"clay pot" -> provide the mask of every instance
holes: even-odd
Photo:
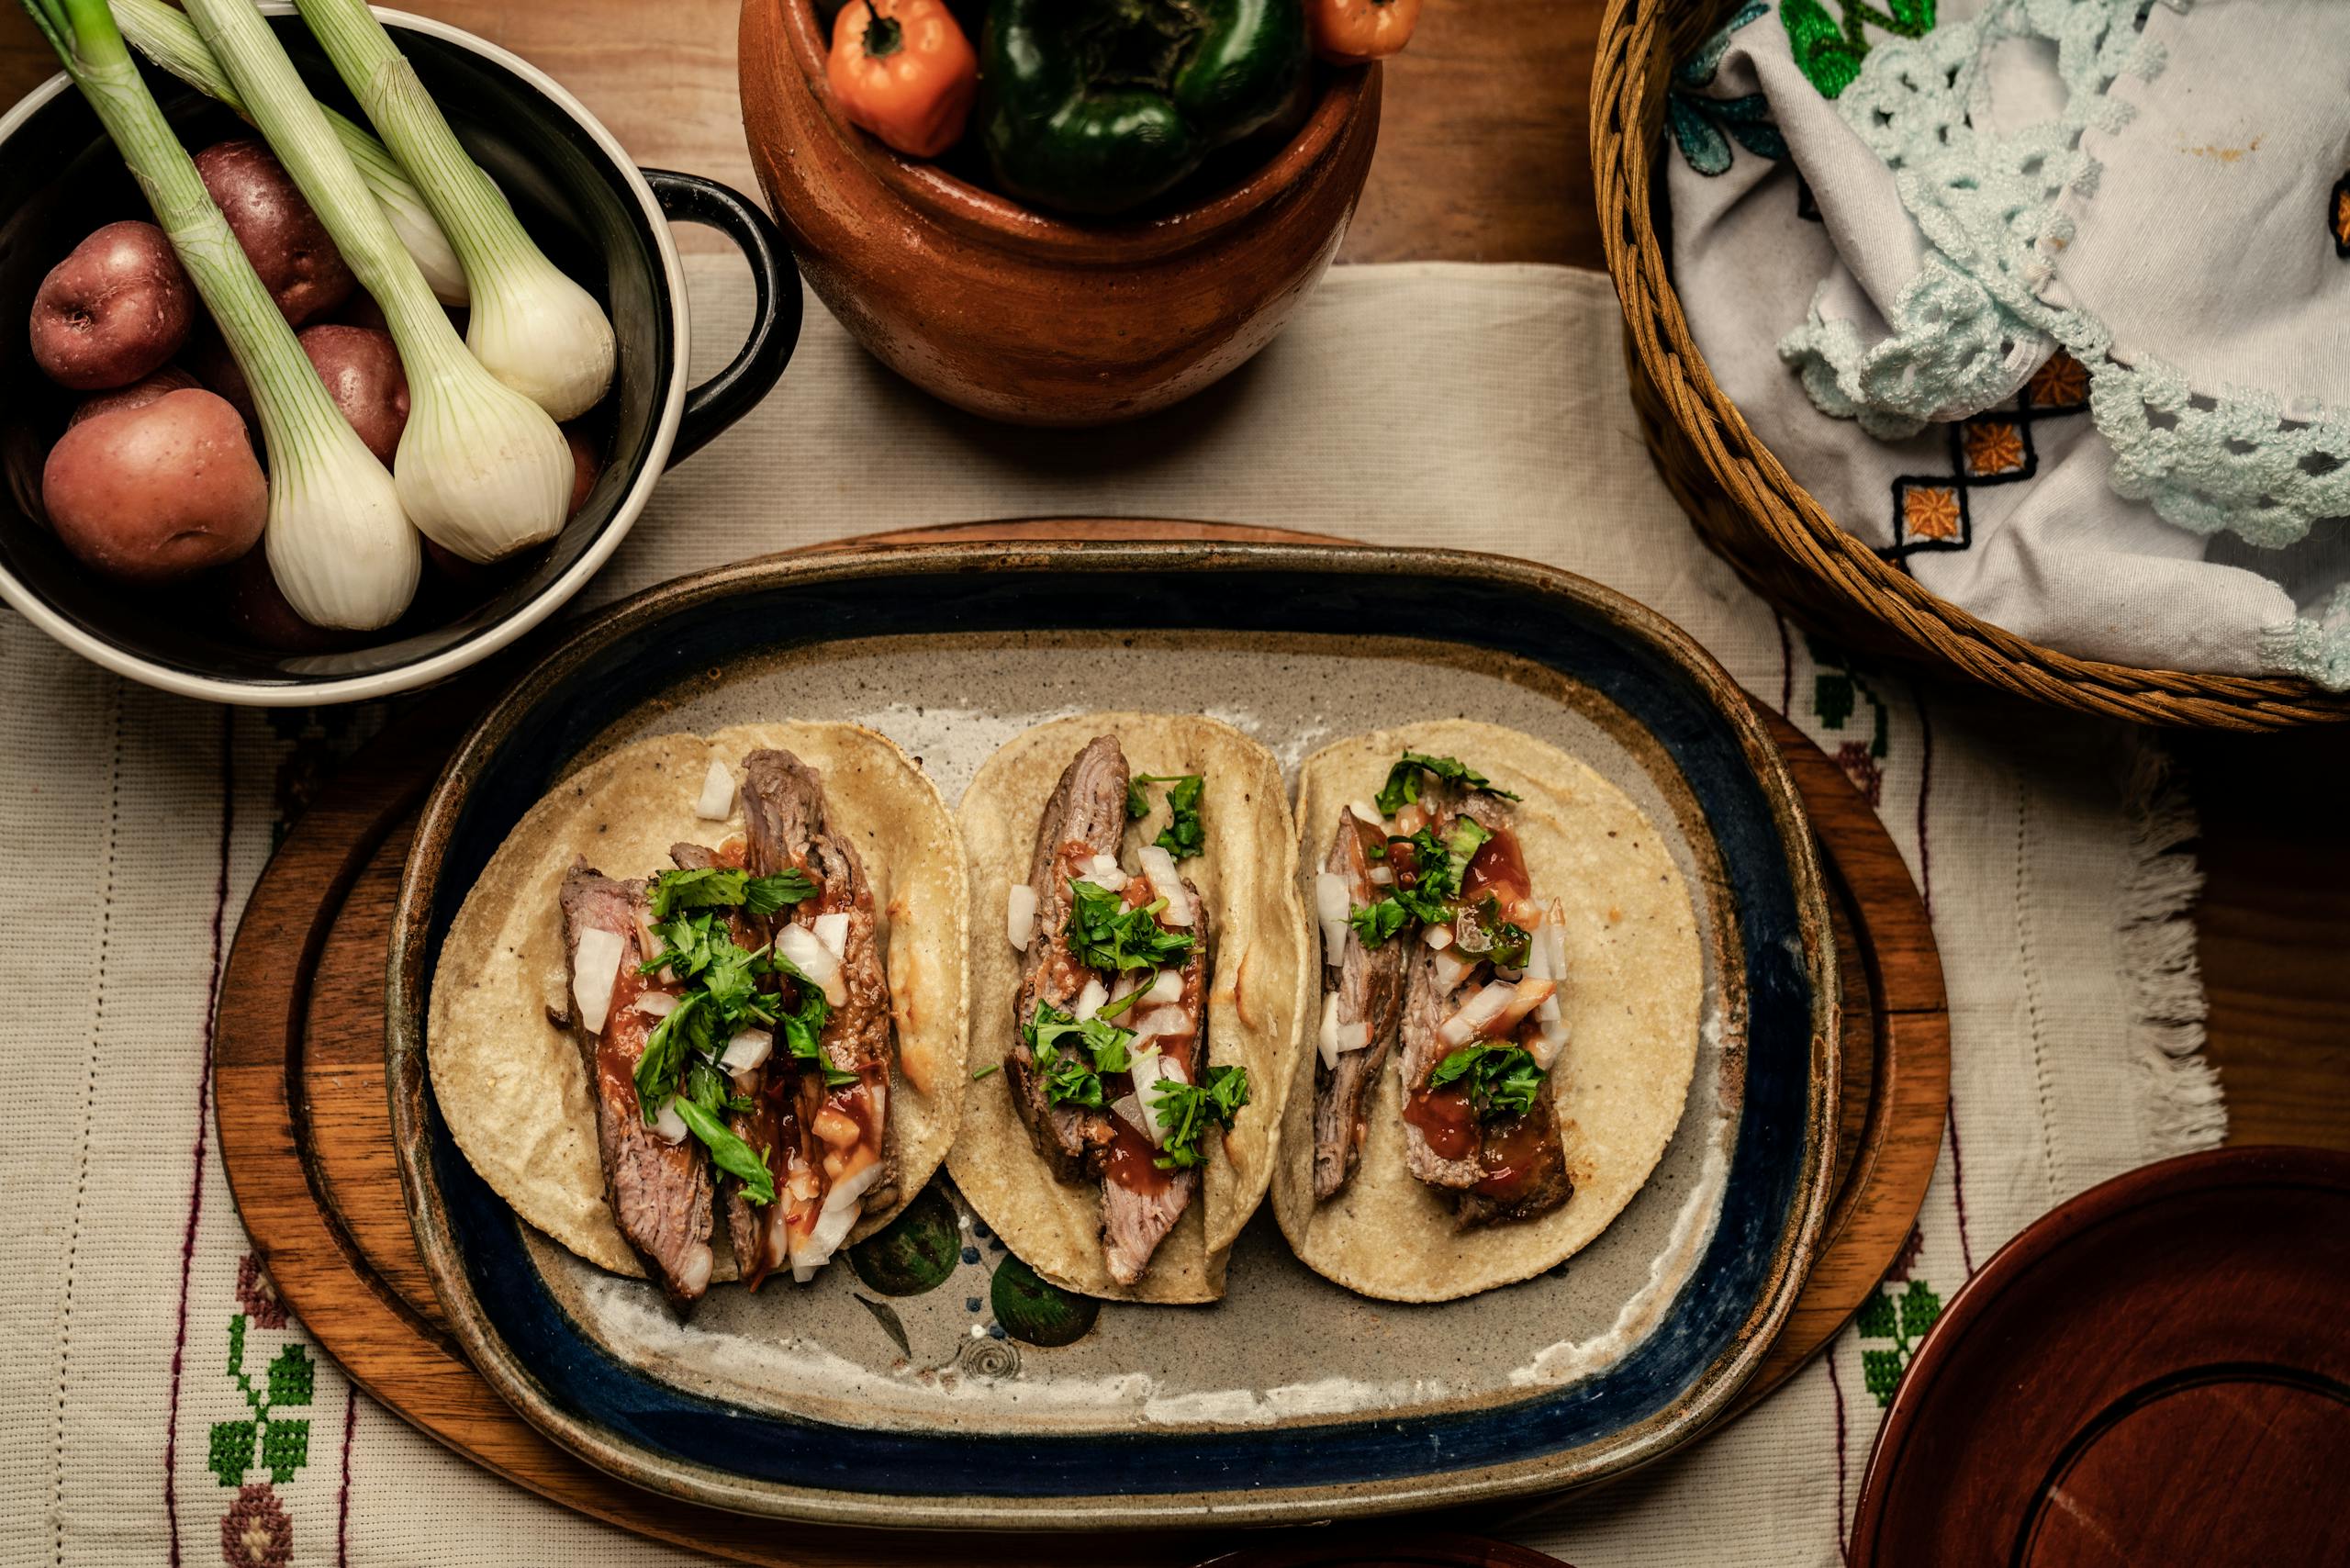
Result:
[[[1232,372],[1272,340],[1337,253],[1374,153],[1381,96],[1380,68],[1316,69],[1316,97],[1307,121],[1283,149],[1235,186],[1211,191],[1193,204],[1133,221],[1078,222],[1049,216],[962,181],[932,163],[901,158],[836,115],[825,78],[826,40],[807,0],[743,0],[740,89],[749,147],[761,183],[812,289],[856,339],[881,361],[942,399],[986,417],[1024,424],[1084,426],[1133,418],[1177,403]]]

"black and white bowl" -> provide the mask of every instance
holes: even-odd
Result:
[[[501,187],[547,254],[605,302],[619,341],[614,390],[588,419],[606,459],[593,492],[552,545],[502,573],[479,602],[436,612],[424,601],[391,629],[327,651],[286,652],[253,645],[219,617],[197,612],[186,584],[143,591],[96,576],[70,555],[39,518],[40,465],[70,413],[73,397],[48,384],[26,342],[32,298],[47,271],[89,231],[112,218],[151,217],[124,165],[80,95],[61,73],[0,117],[0,598],[75,653],[129,678],[180,694],[250,705],[310,705],[382,697],[440,681],[498,651],[548,617],[603,566],[643,510],[665,470],[722,431],[773,387],[798,340],[801,295],[793,263],[769,218],[741,194],[697,176],[637,167],[586,107],[541,70],[483,39],[427,17],[377,11],[468,149]],[[701,222],[723,231],[748,257],[758,299],[753,330],[733,362],[703,384],[688,386],[688,308],[670,221]],[[150,84],[190,151],[251,129],[178,82],[150,69]],[[320,100],[355,114],[332,69],[288,5],[264,6],[291,56]]]

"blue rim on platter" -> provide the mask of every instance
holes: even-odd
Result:
[[[918,544],[760,560],[677,579],[600,613],[531,672],[467,734],[425,805],[395,909],[388,980],[387,1062],[394,1137],[417,1241],[456,1336],[480,1373],[529,1420],[573,1452],[627,1481],[705,1505],[825,1522],[919,1528],[1096,1529],[1320,1519],[1549,1492],[1617,1475],[1684,1442],[1721,1412],[1762,1357],[1807,1276],[1830,1191],[1840,1073],[1836,965],[1817,856],[1796,792],[1766,731],[1729,677],[1684,632],[1616,592],[1555,569],[1473,553],[1333,545],[1173,542]],[[743,1407],[665,1381],[608,1352],[559,1305],[528,1256],[511,1212],[474,1171],[440,1124],[424,1063],[426,1006],[440,944],[466,892],[509,831],[615,718],[752,652],[901,633],[1145,631],[1349,634],[1367,625],[1528,659],[1571,677],[1631,721],[1679,773],[1718,848],[1743,969],[1744,1049],[1723,1068],[1735,1136],[1710,1239],[1649,1333],[1594,1374],[1511,1403],[1333,1421],[1116,1433],[864,1428]]]

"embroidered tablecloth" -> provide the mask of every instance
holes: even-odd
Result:
[[[1833,1563],[1880,1412],[1941,1301],[2010,1235],[2057,1201],[2120,1170],[2218,1141],[2223,1122],[2216,1082],[2199,1057],[2202,1002],[2184,911],[2195,885],[2188,820],[2151,751],[2089,722],[2001,709],[1868,667],[1788,628],[1699,545],[1650,468],[1623,386],[1616,304],[1602,275],[1526,266],[1396,265],[1337,271],[1271,351],[1207,396],[1146,424],[1076,435],[1011,431],[943,410],[868,362],[816,305],[785,385],[750,420],[676,473],[582,606],[701,566],[880,528],[1001,515],[1122,513],[1291,524],[1386,543],[1434,542],[1519,554],[1587,573],[1664,610],[1828,749],[1882,813],[1930,901],[1953,1008],[1953,1114],[1917,1236],[1887,1282],[1829,1353],[1734,1427],[1613,1487],[1518,1526],[1518,1535],[1585,1568],[1624,1564]],[[287,1317],[250,1256],[219,1163],[208,1100],[208,1001],[241,905],[290,814],[382,713],[229,711],[162,696],[86,666],[0,611],[0,846],[23,894],[0,907],[15,1125],[0,1159],[0,1495],[6,1562],[69,1564],[553,1564],[688,1561],[543,1503],[454,1457],[357,1393]],[[749,289],[738,262],[693,266],[697,363],[713,365],[743,333]],[[846,450],[890,453],[888,463],[837,464]]]

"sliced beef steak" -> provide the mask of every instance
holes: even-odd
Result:
[[[1373,950],[1350,927],[1337,954],[1324,953],[1323,989],[1337,997],[1337,1017],[1341,1025],[1364,1025],[1368,1047],[1337,1054],[1335,1067],[1316,1060],[1314,1122],[1314,1177],[1316,1201],[1326,1201],[1341,1191],[1357,1168],[1367,1130],[1368,1109],[1381,1072],[1393,1049],[1402,1014],[1405,957],[1416,944],[1414,928],[1408,925]],[[1379,824],[1360,824],[1351,808],[1343,808],[1323,870],[1346,879],[1354,909],[1371,904],[1378,890],[1370,880],[1365,835],[1383,833]]]
[[[1065,769],[1041,816],[1030,877],[1038,904],[1014,1008],[1013,1042],[1003,1062],[1005,1084],[1038,1152],[1062,1181],[1078,1182],[1098,1172],[1099,1161],[1115,1136],[1109,1114],[1102,1110],[1051,1103],[1020,1029],[1032,1020],[1041,1003],[1069,1012],[1091,972],[1069,952],[1066,937],[1072,904],[1069,883],[1084,875],[1089,862],[1098,854],[1116,857],[1125,828],[1129,768],[1115,736],[1102,735],[1089,743]]]
[[[578,1020],[574,1025],[596,1104],[599,1142],[612,1211],[619,1228],[679,1314],[688,1311],[708,1287],[713,1264],[711,1247],[712,1191],[710,1169],[697,1139],[670,1144],[644,1123],[632,1076],[655,1022],[633,1004],[648,987],[637,969],[646,958],[638,932],[645,897],[645,883],[607,879],[581,860],[567,871],[560,890],[567,964],[576,970],[580,938],[590,930],[604,930],[622,938],[622,955],[602,1032],[591,1035]]]

